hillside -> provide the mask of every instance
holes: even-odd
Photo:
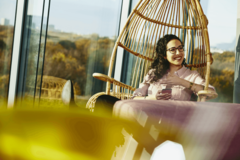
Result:
[[[219,102],[225,102],[232,103],[233,101],[233,93],[234,75],[235,55],[235,53],[234,52],[226,51],[222,53],[217,53],[213,54],[213,57],[214,61],[211,67],[211,73],[210,80],[210,84],[214,86],[218,94],[218,98],[210,101]]]

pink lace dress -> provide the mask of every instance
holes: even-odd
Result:
[[[146,76],[145,75],[144,79],[142,83],[140,83],[138,90],[137,88],[133,94],[134,98],[136,96],[141,96],[154,95],[154,97],[157,93],[159,90],[159,92],[167,88],[166,80],[167,74],[165,74],[162,78],[155,82],[151,83],[150,82],[154,75],[153,72],[155,70],[150,70]],[[199,85],[205,85],[205,81],[200,75],[197,71],[192,71],[184,66],[182,68],[175,72],[175,74],[181,78]],[[173,85],[171,86],[172,92],[172,96],[170,100],[178,100],[189,101],[193,92],[193,91],[183,86],[179,85]],[[213,86],[209,85],[209,88],[215,89]]]

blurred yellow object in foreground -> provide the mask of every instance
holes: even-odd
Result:
[[[0,160],[19,160],[17,159],[25,160],[73,160],[77,159],[78,160],[82,159],[86,160],[91,159],[102,159],[106,160],[111,158],[116,146],[122,145],[124,142],[124,138],[121,132],[124,125],[126,128],[126,123],[122,121],[93,114],[86,112],[81,112],[77,110],[71,111],[43,110],[0,110]]]

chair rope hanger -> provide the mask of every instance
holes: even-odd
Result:
[[[166,34],[173,34],[179,37],[182,41],[185,47],[185,56],[187,64],[185,66],[198,71],[202,77],[206,79],[204,90],[198,92],[199,101],[205,101],[208,99],[212,99],[217,97],[216,93],[212,93],[208,91],[209,80],[210,76],[210,66],[213,62],[212,55],[210,52],[210,46],[207,26],[208,22],[207,18],[204,14],[201,6],[198,0],[140,0],[131,13],[127,21],[116,42],[112,53],[108,72],[108,76],[100,73],[94,73],[93,77],[101,80],[107,82],[106,88],[106,92],[101,92],[94,95],[89,99],[86,107],[93,111],[96,100],[100,95],[110,95],[122,99],[129,99],[136,88],[138,83],[142,81],[147,72],[148,67],[155,56],[155,46],[158,39]],[[113,70],[117,48],[122,46],[122,48],[135,56],[136,58],[133,72],[131,76],[131,84],[128,85],[118,81],[111,77]]]

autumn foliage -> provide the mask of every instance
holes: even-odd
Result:
[[[233,101],[233,97],[234,77],[234,71],[235,53],[233,52],[226,51],[223,53],[217,53],[213,54],[213,57],[214,61],[211,67],[211,73],[210,80],[210,84],[214,86],[218,94],[218,98],[211,101],[218,102],[225,102],[232,103]]]
[[[89,96],[95,93],[100,92],[105,89],[105,83],[95,79],[92,76],[93,73],[96,72],[107,74],[111,53],[114,45],[114,41],[106,37],[101,38],[95,35],[88,38],[80,37],[76,41],[65,40],[61,40],[58,42],[54,42],[48,39],[46,46],[45,58],[44,65],[44,70],[43,75],[53,76],[69,80],[69,79],[73,81],[76,95]]]

